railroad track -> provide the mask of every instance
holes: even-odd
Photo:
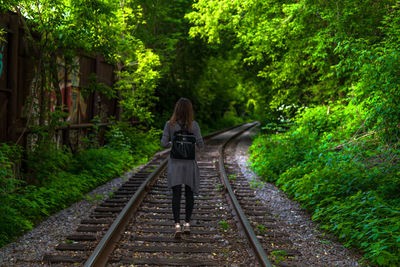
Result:
[[[276,219],[270,212],[267,207],[263,206],[256,196],[256,191],[258,187],[263,185],[255,181],[250,181],[243,175],[235,158],[235,150],[237,139],[233,139],[227,144],[227,148],[220,157],[220,161],[224,166],[227,179],[224,180],[231,185],[232,191],[241,207],[245,217],[247,218],[258,240],[260,241],[262,248],[268,256],[270,262],[278,266],[308,266],[301,262],[301,253],[295,247],[291,241],[288,234],[281,231],[279,223]]]
[[[248,184],[237,173],[238,169],[234,163],[223,157],[223,151],[226,144],[248,129],[254,127],[255,123],[249,123],[210,135],[205,137],[206,145],[197,157],[200,170],[200,193],[195,198],[195,206],[192,218],[190,235],[184,235],[180,241],[173,238],[174,231],[171,206],[171,193],[167,186],[165,169],[168,153],[161,154],[133,176],[107,199],[87,218],[81,221],[81,225],[74,234],[66,237],[66,242],[57,246],[58,254],[47,255],[42,259],[45,263],[56,266],[63,266],[71,264],[89,266],[131,266],[150,265],[173,266],[179,265],[188,266],[237,266],[244,264],[251,266],[271,266],[266,255],[272,258],[274,264],[282,266],[297,266],[294,261],[296,252],[287,237],[279,233],[279,226],[270,227],[275,222],[262,207],[257,206]],[[238,177],[236,186],[233,179],[229,180],[227,174]],[[228,168],[226,171],[223,162],[227,161]],[[272,229],[273,234],[269,231],[265,229]],[[234,186],[232,190],[231,182]]]

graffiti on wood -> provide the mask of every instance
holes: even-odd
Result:
[[[80,80],[79,77],[79,57],[75,57],[73,64],[68,68],[68,72],[69,73],[65,74],[65,66],[63,61],[59,57],[58,62],[59,69],[58,72],[58,77],[60,82],[59,86],[61,91],[62,99],[63,104],[67,107],[68,111],[68,116],[66,120],[73,124],[85,122],[87,115],[87,102],[85,98],[82,94],[79,85]]]
[[[80,55],[79,51],[75,51],[80,56],[75,58],[74,62],[65,64],[65,58],[60,48],[57,61],[57,71],[59,81],[52,84],[47,84],[48,80],[46,75],[39,74],[37,68],[39,62],[31,50],[25,48],[30,46],[31,38],[27,38],[24,25],[21,24],[22,19],[17,19],[12,12],[0,13],[0,30],[3,34],[0,39],[0,142],[7,141],[15,141],[16,137],[25,137],[19,139],[21,144],[26,147],[30,146],[29,141],[34,135],[26,126],[39,125],[39,118],[44,119],[45,124],[50,117],[48,112],[65,111],[66,115],[59,119],[72,125],[86,123],[94,116],[99,116],[105,120],[111,116],[116,116],[116,100],[108,101],[102,101],[105,99],[101,93],[94,93],[90,90],[82,88],[90,84],[92,73],[105,84],[110,85],[114,83],[113,75],[114,67],[104,61],[103,57],[99,55],[95,57],[88,55]],[[64,135],[61,142],[69,143],[72,139],[68,128],[63,128],[60,133],[69,133]],[[1,28],[13,28],[16,32],[10,34]],[[75,131],[80,135],[84,135],[83,131]],[[41,79],[46,76],[46,81]],[[87,128],[83,126],[78,129]],[[16,129],[17,133],[13,134]]]
[[[79,123],[83,122],[86,118],[87,105],[85,100],[82,94],[81,93],[79,88],[71,88],[71,95],[70,93],[71,101],[71,107],[68,119],[70,121],[73,123]]]

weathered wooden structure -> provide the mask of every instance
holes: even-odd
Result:
[[[28,42],[17,14],[10,12],[0,15],[0,27],[6,30],[5,42],[0,42],[0,142],[17,142],[22,145],[27,145],[27,137],[30,132],[26,127],[27,123],[26,113],[27,103],[30,93],[29,89],[33,78],[33,72],[35,65],[34,59],[25,42]],[[63,104],[68,115],[64,120],[69,124],[59,128],[62,143],[74,144],[73,137],[85,135],[85,132],[79,133],[79,131],[85,131],[94,125],[90,122],[96,116],[102,119],[99,125],[107,125],[109,116],[119,117],[116,99],[108,99],[104,96],[96,92],[85,95],[81,93],[81,89],[89,85],[91,75],[96,75],[97,81],[109,86],[114,84],[114,66],[107,63],[101,55],[93,56],[81,55],[75,59],[77,67],[75,71],[67,70],[62,61],[58,62],[58,74],[61,81],[58,87],[61,91]],[[43,97],[52,97],[50,94]],[[72,130],[76,133],[70,135]]]

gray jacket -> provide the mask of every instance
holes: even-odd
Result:
[[[168,186],[170,188],[173,186],[183,184],[190,186],[194,193],[198,194],[199,190],[199,171],[198,166],[196,160],[191,160],[173,159],[169,158],[167,174]],[[165,148],[171,147],[171,141],[175,131],[182,129],[177,122],[174,126],[169,125],[171,124],[167,121],[164,128],[163,134],[161,140],[161,146]],[[189,129],[194,135],[196,139],[196,145],[200,148],[204,146],[204,143],[201,135],[200,128],[197,122],[193,120],[192,125],[192,130]]]

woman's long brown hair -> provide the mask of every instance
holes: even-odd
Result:
[[[192,104],[190,100],[186,98],[180,98],[177,102],[175,106],[175,108],[173,114],[170,119],[170,123],[173,127],[178,120],[182,123],[186,123],[186,124],[191,131],[192,129],[192,122],[194,118],[194,114]]]

